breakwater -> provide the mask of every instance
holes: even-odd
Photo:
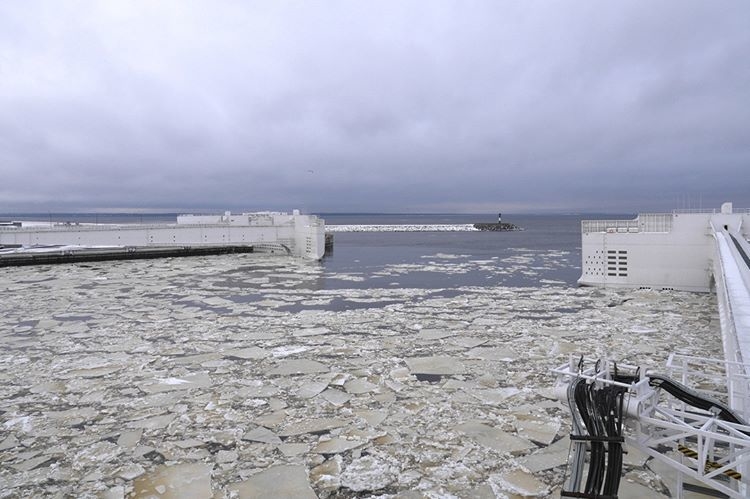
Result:
[[[518,231],[523,229],[511,223],[475,223],[473,225],[475,229],[482,231],[492,231],[496,232],[509,231]]]
[[[477,231],[473,224],[353,224],[351,225],[326,225],[326,232],[336,233],[337,232],[454,232]]]
[[[487,231],[511,231],[524,230],[514,224],[504,223],[477,223],[473,224],[364,224],[342,225],[326,225],[326,233],[345,232],[464,232]]]

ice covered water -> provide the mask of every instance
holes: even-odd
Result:
[[[390,497],[492,497],[551,494],[562,484],[569,429],[568,410],[550,396],[550,368],[567,360],[568,354],[605,355],[631,364],[661,367],[670,351],[703,356],[722,356],[713,296],[673,292],[607,291],[547,284],[541,287],[470,286],[411,288],[389,283],[429,269],[450,273],[485,266],[508,272],[528,271],[523,260],[468,262],[462,255],[433,254],[416,263],[387,267],[388,278],[363,277],[370,288],[346,285],[351,274],[334,273],[319,264],[290,259],[248,255],[3,269],[0,284],[2,295],[0,374],[0,497],[28,496],[123,497],[153,494],[174,498],[197,490],[200,497],[249,493],[269,497],[343,497],[366,494]],[[630,466],[628,480],[656,491],[666,490],[647,462]]]

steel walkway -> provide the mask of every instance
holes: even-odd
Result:
[[[750,246],[739,231],[733,234],[725,227],[712,224],[716,243],[713,264],[713,271],[721,325],[723,346],[725,355],[729,401],[730,406],[750,421]]]

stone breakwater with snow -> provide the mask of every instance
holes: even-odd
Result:
[[[479,231],[473,224],[356,224],[354,225],[326,225],[326,232],[458,232]]]
[[[326,232],[465,232],[488,231],[515,231],[523,230],[514,224],[486,223],[477,223],[475,224],[365,224],[343,225],[326,225]]]
[[[11,268],[0,274],[3,312],[0,316],[0,469],[1,497],[147,497],[171,492],[175,497],[286,497],[483,498],[555,495],[563,481],[569,446],[569,411],[549,392],[553,381],[548,369],[566,361],[569,353],[593,356],[608,354],[625,363],[660,368],[671,351],[709,357],[722,355],[713,296],[672,292],[618,291],[552,286],[532,288],[493,287],[328,289],[325,280],[345,281],[352,276],[327,272],[322,264],[279,257],[233,256]],[[668,497],[673,483],[655,461],[632,450],[626,456],[624,483],[632,497]],[[461,272],[464,261],[442,258],[441,270]],[[405,267],[399,272],[421,272],[435,263]],[[343,309],[328,308],[341,300],[351,305]]]

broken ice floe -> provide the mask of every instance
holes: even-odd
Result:
[[[136,497],[175,497],[198,498],[211,497],[212,492],[211,475],[211,467],[201,463],[189,463],[158,467],[152,472],[135,480],[132,494]]]
[[[517,455],[536,447],[529,441],[495,427],[479,422],[470,421],[457,426],[456,431],[465,434],[481,446],[490,448],[496,451]]]
[[[407,365],[413,375],[448,375],[461,374],[466,371],[460,360],[449,356],[431,356],[425,357],[411,358],[406,360]]]
[[[546,496],[549,492],[549,486],[539,480],[530,474],[519,470],[515,470],[497,474],[490,475],[490,483],[493,490],[497,496],[502,497],[505,493],[509,493],[515,496],[526,497],[537,497]]]
[[[4,403],[0,419],[0,479],[8,496],[132,497],[138,494],[184,495],[193,490],[208,496],[248,495],[330,497],[365,495],[432,497],[488,497],[517,494],[545,494],[562,484],[569,445],[569,414],[549,393],[549,368],[566,360],[568,353],[612,356],[632,364],[660,367],[670,352],[720,356],[721,346],[713,296],[555,287],[449,286],[438,289],[390,287],[387,277],[379,287],[357,288],[354,280],[335,290],[319,285],[324,272],[318,265],[285,258],[221,257],[7,269],[0,278],[4,306],[1,320],[0,395]],[[380,270],[407,278],[428,269],[453,275],[484,269],[493,275],[556,264],[561,255],[519,249],[511,260],[472,260],[461,255],[432,255],[419,265],[387,265]],[[625,481],[666,491],[669,482],[647,457],[633,456]],[[367,308],[333,309],[343,303],[367,304]]]
[[[228,487],[229,493],[236,493],[239,498],[252,498],[271,497],[281,499],[316,499],[317,497],[310,485],[305,467],[300,465],[278,465],[256,473],[246,480]]]

